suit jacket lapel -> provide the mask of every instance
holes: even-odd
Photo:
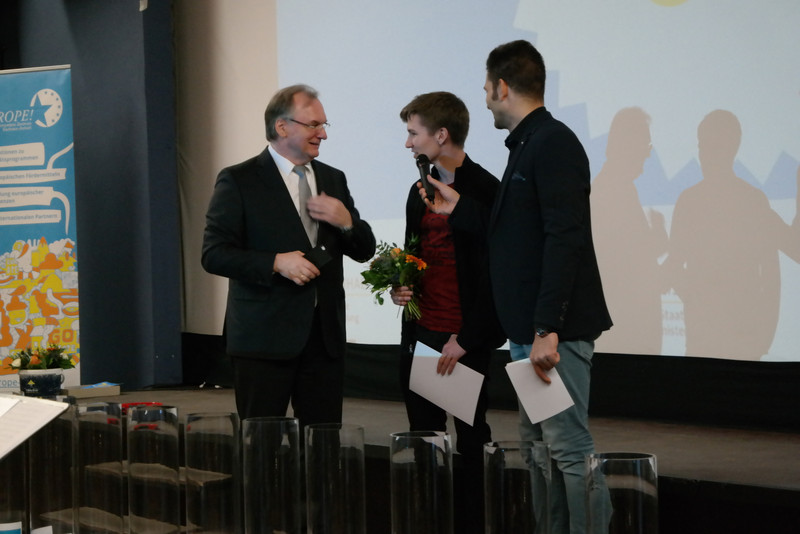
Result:
[[[530,142],[535,132],[542,123],[544,119],[538,119],[520,141],[518,145],[513,147],[509,156],[509,160],[505,170],[495,202],[493,206],[489,222],[488,231],[490,235],[493,230],[494,226],[502,205],[517,162],[523,151],[523,147],[521,145]]]
[[[317,165],[315,160],[312,160],[310,163],[314,173],[315,183],[315,191],[312,191],[312,194],[317,195],[322,191],[326,190],[324,186],[327,179],[323,170]]]
[[[259,165],[258,170],[261,180],[266,190],[265,209],[272,210],[280,221],[294,221],[286,225],[286,230],[290,232],[295,241],[303,239],[306,244],[306,248],[311,247],[301,219],[279,170],[268,150],[266,148],[258,158]]]
[[[499,190],[492,208],[488,229],[488,232],[491,234],[494,228],[495,222],[504,201],[504,198],[511,180],[511,175],[518,159],[521,153],[521,150],[517,150],[515,146],[515,150],[510,153],[508,162],[501,181]]]
[[[322,168],[316,164],[315,160],[311,160],[311,166],[314,172],[315,184],[315,190],[312,191],[312,194],[317,195],[323,192],[329,191],[331,189],[327,185],[329,177],[327,173]],[[319,223],[318,225],[317,244],[326,243],[330,226],[331,225]]]

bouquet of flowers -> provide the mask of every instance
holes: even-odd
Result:
[[[14,370],[39,369],[69,369],[74,368],[77,362],[75,356],[66,353],[66,348],[53,344],[51,344],[46,347],[29,347],[11,356],[9,367]]]
[[[416,286],[428,265],[425,262],[411,253],[415,249],[418,239],[412,235],[408,249],[402,249],[395,244],[380,242],[377,248],[377,254],[371,262],[368,270],[362,272],[363,284],[369,287],[377,302],[382,305],[384,301],[382,293],[395,287],[405,286],[411,288],[415,294],[405,307],[403,314],[405,320],[420,319],[421,313],[416,299]]]

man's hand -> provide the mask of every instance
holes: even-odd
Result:
[[[421,182],[417,182],[420,196],[428,208],[434,213],[447,215],[451,214],[460,197],[459,193],[449,186],[433,178],[429,174],[428,181],[435,187],[435,197],[433,203],[428,200],[423,186]]]
[[[406,306],[413,296],[413,291],[409,287],[403,286],[398,287],[390,289],[390,295],[393,303],[399,306]]]
[[[304,254],[298,250],[292,252],[276,254],[273,266],[273,271],[280,274],[300,286],[304,285],[321,274],[314,264],[304,258]]]
[[[449,340],[442,348],[442,354],[438,361],[437,368],[437,373],[443,375],[448,375],[452,373],[458,360],[467,352],[457,343],[457,334],[452,334]]]
[[[558,335],[554,332],[552,332],[543,337],[535,337],[529,357],[539,378],[546,383],[550,385],[551,381],[546,372],[550,370],[556,366],[560,360],[560,356],[557,351],[558,343]]]
[[[307,203],[307,208],[312,218],[318,221],[325,222],[340,228],[350,228],[353,223],[352,216],[345,206],[338,198],[332,197],[323,192],[318,195],[310,198]]]

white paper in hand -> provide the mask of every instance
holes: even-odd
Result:
[[[450,375],[441,375],[436,372],[438,360],[441,355],[430,347],[421,343],[417,343],[412,363],[409,387],[410,389],[454,416],[472,426],[474,422],[474,418],[480,391],[485,377],[476,371],[458,362]]]
[[[560,376],[555,368],[546,373],[551,380],[550,384],[545,383],[536,374],[534,367],[529,359],[525,359],[511,362],[506,365],[506,371],[521,403],[532,423],[538,423],[569,408],[574,404]]]

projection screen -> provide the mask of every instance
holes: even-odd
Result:
[[[505,131],[495,130],[484,100],[485,58],[494,46],[515,39],[529,39],[543,54],[548,72],[545,106],[577,133],[591,159],[593,230],[614,328],[598,340],[597,351],[775,361],[800,361],[800,223],[796,223],[800,156],[800,58],[798,54],[800,13],[795,0],[781,0],[762,4],[741,0],[488,1],[483,0],[380,2],[352,0],[277,1],[279,85],[305,82],[318,89],[331,125],[319,159],[344,170],[361,216],[371,223],[379,241],[402,242],[405,195],[417,176],[398,111],[418,93],[449,90],[465,100],[472,117],[466,148],[469,156],[500,178],[506,162]],[[389,302],[379,307],[361,283],[362,264],[346,263],[348,339],[353,343],[391,344],[399,341],[399,311]]]

